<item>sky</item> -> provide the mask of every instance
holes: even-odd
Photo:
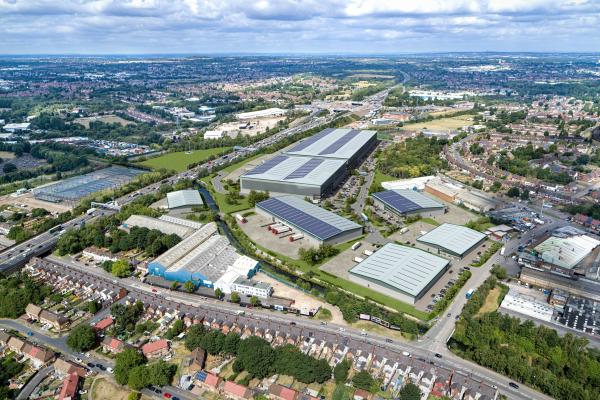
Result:
[[[269,53],[360,54],[400,54],[404,53],[474,51],[581,52],[600,52],[600,0],[253,0],[0,0],[0,54],[112,54]]]

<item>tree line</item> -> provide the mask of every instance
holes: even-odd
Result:
[[[538,389],[544,393],[560,400],[574,399],[583,400],[597,399],[600,392],[600,351],[587,347],[588,340],[569,333],[561,337],[556,331],[542,325],[537,326],[530,320],[523,322],[518,318],[496,312],[486,313],[480,316],[476,315],[490,292],[497,284],[496,277],[489,277],[465,305],[461,318],[458,322],[450,344],[452,350],[463,357]]]

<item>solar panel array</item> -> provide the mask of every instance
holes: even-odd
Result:
[[[264,173],[268,171],[282,162],[288,159],[288,157],[286,156],[280,155],[264,162],[263,164],[259,165],[250,171],[245,174],[246,175],[256,175]]]
[[[396,192],[394,191],[386,191],[382,192],[374,193],[373,197],[383,202],[402,213],[414,211],[421,209],[422,207]]]
[[[312,158],[290,174],[285,177],[284,180],[293,179],[303,178],[324,162],[324,159]]]
[[[310,234],[322,240],[325,240],[342,232],[341,230],[318,219],[302,211],[283,202],[276,198],[271,198],[260,203],[260,207],[282,220],[287,221],[291,224],[298,226]]]
[[[295,146],[290,150],[288,151],[293,152],[302,151],[314,143],[315,143],[335,130],[332,128],[328,128],[302,141]]]
[[[323,155],[335,153],[337,151],[360,133],[360,131],[356,130],[351,130],[345,134],[327,147],[318,154]]]

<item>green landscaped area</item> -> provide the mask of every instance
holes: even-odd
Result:
[[[191,153],[183,152],[175,152],[169,153],[153,158],[144,161],[139,164],[156,169],[163,168],[174,170],[178,172],[182,172],[188,169],[188,165],[206,160],[212,156],[217,156],[229,152],[230,148],[225,147],[206,149],[192,151]]]
[[[383,173],[376,170],[375,172],[373,181],[371,187],[375,188],[380,186],[382,182],[398,180],[399,178],[394,177],[390,175],[387,175]]]

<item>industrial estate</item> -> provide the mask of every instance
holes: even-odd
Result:
[[[585,55],[545,55],[531,60],[508,53],[501,57],[489,55],[410,57],[211,57],[59,59],[0,58],[0,160],[4,167],[0,182],[0,356],[0,397],[20,399],[403,399],[491,400],[496,399],[597,399],[600,392],[600,126],[600,98],[597,61]]]

